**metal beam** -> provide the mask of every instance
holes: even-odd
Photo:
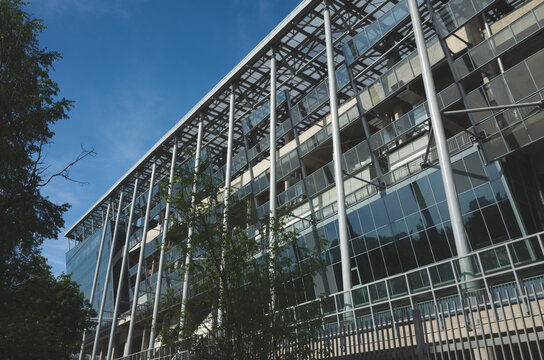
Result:
[[[184,265],[186,269],[185,269],[183,277],[182,293],[180,315],[180,329],[183,330],[185,319],[186,302],[188,297],[188,286],[190,279],[190,271],[189,266],[192,262],[191,249],[191,238],[194,230],[193,226],[189,226],[188,229],[187,251]],[[200,160],[202,144],[202,135],[203,131],[202,118],[198,125],[197,145],[195,154],[194,175],[195,177],[192,185],[191,206],[193,212],[196,204],[195,194],[197,190],[197,178],[200,164]]]
[[[118,227],[123,200],[124,195],[124,191],[121,191],[120,193],[118,209],[117,211],[112,240],[110,248],[110,252],[106,271],[106,275],[101,301],[97,324],[95,332],[95,336],[92,353],[91,359],[95,359],[98,343],[98,339],[103,318],[104,309],[110,277],[112,271],[113,259],[115,254],[114,253],[117,243],[117,237]]]
[[[272,245],[274,241],[274,234],[272,230],[272,225],[275,222],[277,213],[276,212],[276,154],[277,150],[276,139],[276,90],[276,58],[275,49],[272,47],[272,54],[270,60],[270,127],[269,131],[270,137],[269,145],[270,155],[270,177],[269,200],[270,233],[269,244]]]
[[[126,234],[125,243],[123,251],[122,261],[118,285],[117,289],[117,293],[114,306],[114,310],[112,318],[112,323],[108,345],[108,349],[107,353],[106,360],[111,360],[113,355],[112,353],[113,345],[117,323],[117,319],[120,303],[122,287],[125,277],[126,272],[125,270],[128,257],[128,250],[129,242],[132,231],[132,223],[138,188],[139,180],[137,177],[134,184],[133,195],[129,215]]]
[[[447,146],[447,142],[437,99],[435,87],[422,28],[418,6],[416,0],[408,0],[413,29],[420,63],[423,82],[428,103],[432,126],[440,165],[452,227],[458,256],[463,256],[469,253],[468,243],[465,234],[461,212],[453,178],[453,174]]]
[[[348,237],[347,221],[343,175],[342,169],[341,148],[341,141],[339,128],[337,92],[335,68],[333,54],[333,46],[330,19],[329,1],[325,0],[323,12],[325,32],[328,76],[332,131],[334,172],[336,185],[339,231],[341,261],[342,275],[342,281],[344,294],[344,302],[345,310],[351,312],[352,308],[352,303],[350,295],[350,291],[352,283],[351,278],[351,272]]]
[[[94,300],[95,293],[101,261],[103,250],[108,218],[109,218],[109,214],[111,203],[109,203],[107,209],[106,218],[103,224],[103,228],[99,248],[97,261],[94,274],[90,297],[89,301],[92,307]],[[86,336],[86,331],[84,330],[82,338],[82,343],[79,358],[81,360],[83,360],[84,354],[84,348]]]
[[[140,280],[142,273],[142,269],[144,262],[145,250],[149,220],[149,216],[151,209],[151,205],[153,194],[154,181],[156,168],[156,161],[153,162],[147,197],[146,211],[144,217],[144,221],[142,234],[142,238],[140,242],[139,259],[135,284],[133,294],[131,313],[129,324],[129,328],[127,337],[127,341],[125,345],[124,356],[128,356],[131,350],[134,332],[136,313],[138,302]]]
[[[472,108],[456,110],[445,111],[441,114],[446,115],[452,115],[470,113],[475,112],[479,112],[492,111],[510,109],[512,108],[531,107],[537,106],[544,109],[544,100],[539,101],[526,103],[512,104],[494,106],[486,107]]]
[[[164,262],[166,242],[166,238],[168,230],[172,192],[173,186],[173,181],[175,170],[177,151],[177,140],[175,140],[172,149],[172,157],[169,176],[169,180],[168,197],[166,202],[164,219],[162,228],[162,232],[160,252],[156,288],[153,307],[152,321],[150,333],[149,348],[154,348],[155,336],[159,310],[162,279],[162,275],[164,266]]]

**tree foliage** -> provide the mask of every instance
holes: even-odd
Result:
[[[76,350],[81,337],[82,330],[88,323],[89,311],[77,286],[66,276],[54,277],[41,254],[40,247],[45,239],[55,239],[64,225],[63,214],[70,208],[68,204],[57,205],[41,194],[43,187],[54,177],[59,176],[67,178],[69,166],[57,174],[48,175],[44,160],[44,147],[51,142],[54,133],[50,127],[58,121],[66,118],[73,102],[59,97],[59,87],[49,76],[55,61],[60,58],[60,53],[40,47],[38,36],[45,27],[41,21],[30,16],[23,8],[27,4],[19,0],[0,0],[0,271],[0,354],[3,359],[58,359],[67,358],[69,352]],[[93,152],[83,152],[83,157]]]
[[[181,265],[181,273],[190,272],[190,294],[185,313],[180,314],[176,306],[164,318],[162,333],[163,341],[170,344],[183,337],[181,348],[190,349],[196,359],[269,359],[284,346],[283,359],[293,358],[302,359],[311,352],[310,344],[322,327],[320,304],[317,300],[295,309],[297,292],[312,292],[309,296],[315,298],[313,291],[313,278],[323,266],[322,259],[318,256],[319,240],[310,248],[299,239],[296,233],[286,230],[284,215],[271,223],[265,218],[260,222],[252,215],[250,199],[229,194],[227,208],[223,206],[223,191],[218,185],[217,179],[210,175],[208,165],[205,161],[196,177],[189,164],[178,170],[174,188],[175,196],[172,202],[175,223],[168,238],[171,243],[181,248],[181,254],[191,253],[193,262]],[[261,234],[255,238],[246,231],[248,227],[255,229]],[[180,330],[179,319],[180,315],[185,321],[185,326]],[[274,233],[274,242],[268,242],[270,232]],[[296,344],[285,347],[285,343]],[[192,184],[196,184],[195,193]]]

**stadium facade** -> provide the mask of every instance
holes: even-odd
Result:
[[[172,167],[205,157],[224,186],[246,200],[248,212],[260,218],[288,205],[294,212],[287,224],[310,245],[319,235],[328,239],[326,274],[315,279],[315,286],[292,289],[297,306],[326,293],[324,327],[331,329],[354,318],[356,328],[404,309],[454,307],[468,294],[494,300],[533,287],[535,298],[544,281],[544,160],[544,112],[544,4],[539,0],[398,0],[305,0],[258,45],[77,221],[65,234],[75,244],[66,255],[67,268],[98,312],[98,327],[85,335],[81,353],[116,358],[160,345],[141,319],[149,316],[155,324],[167,291],[174,291],[180,303],[191,291],[171,265],[188,260],[178,249],[165,247],[167,218],[173,215],[158,190],[160,181],[172,179]],[[254,226],[247,229],[250,236],[258,236]]]

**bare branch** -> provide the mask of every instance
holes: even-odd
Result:
[[[78,156],[63,169],[61,171],[51,175],[46,181],[37,185],[37,187],[43,187],[47,185],[51,180],[57,177],[61,177],[67,180],[78,183],[83,184],[87,184],[87,182],[84,182],[71,178],[69,172],[70,168],[88,156],[95,157],[96,155],[94,148],[87,150],[81,146],[82,149]]]

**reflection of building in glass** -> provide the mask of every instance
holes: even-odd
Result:
[[[395,311],[460,304],[462,298],[498,299],[535,284],[535,291],[544,296],[543,237],[530,236],[544,230],[544,162],[540,158],[544,145],[544,117],[539,103],[544,97],[544,6],[539,0],[469,0],[431,1],[435,18],[431,21],[427,2],[419,1],[423,33],[436,90],[436,101],[442,116],[460,212],[449,208],[437,148],[441,140],[431,134],[431,112],[414,35],[408,1],[330,1],[334,6],[311,0],[305,0],[136,164],[66,233],[77,245],[67,253],[67,267],[89,299],[96,277],[93,305],[101,317],[98,340],[93,332],[85,337],[85,352],[121,355],[151,348],[154,337],[140,319],[160,316],[156,295],[158,275],[161,295],[171,288],[182,297],[182,279],[166,265],[186,260],[178,249],[166,249],[162,264],[160,243],[164,240],[164,227],[159,218],[170,215],[157,190],[159,181],[168,178],[173,160],[178,165],[199,156],[211,160],[213,173],[247,201],[247,210],[257,218],[270,214],[270,210],[290,205],[295,216],[287,223],[311,246],[316,236],[328,238],[326,277],[317,277],[314,288],[293,289],[293,306],[310,301],[322,294],[330,295],[323,305],[327,330],[351,320],[356,328],[376,318],[394,318]],[[333,31],[327,58],[327,15]],[[94,266],[102,242],[105,246],[96,275]],[[457,217],[463,229],[456,238],[452,222]],[[193,157],[178,149],[197,148]],[[255,237],[255,225],[246,230]],[[342,152],[335,159],[334,145]]]

